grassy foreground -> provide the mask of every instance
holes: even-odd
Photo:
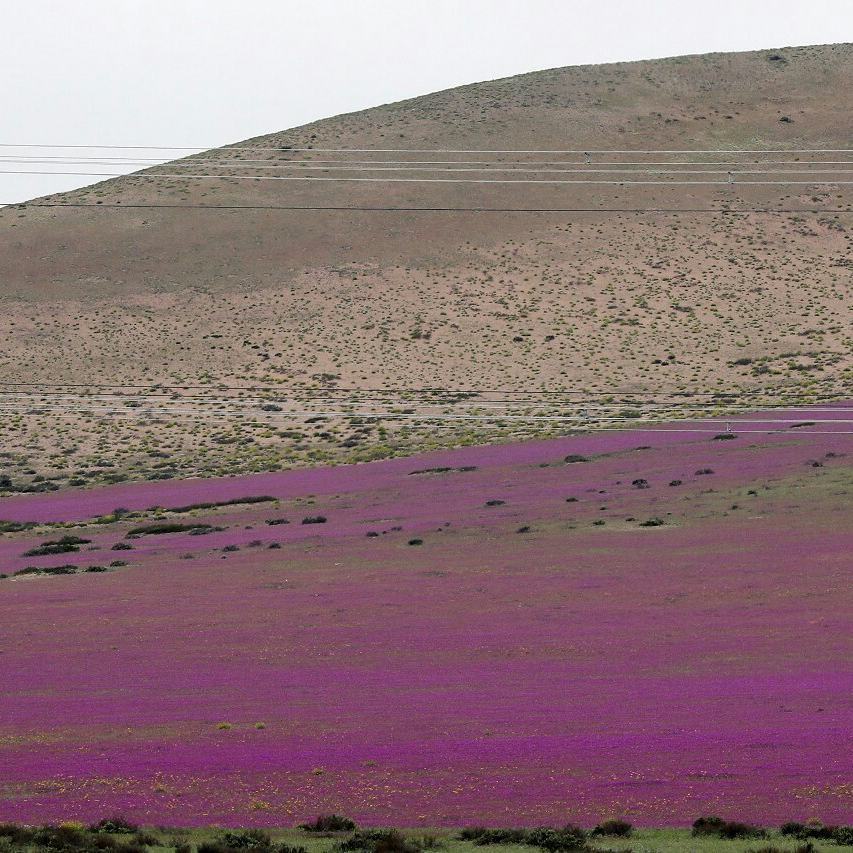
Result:
[[[825,827],[818,823],[788,824],[779,829],[768,830],[714,818],[697,820],[693,828],[635,828],[623,821],[609,821],[590,831],[569,824],[563,829],[518,830],[454,829],[420,830],[357,830],[326,831],[307,826],[269,830],[228,830],[217,828],[138,827],[117,817],[88,827],[74,822],[36,827],[0,823],[0,853],[31,853],[38,850],[54,853],[260,853],[421,853],[438,850],[447,853],[476,853],[486,848],[502,853],[569,853],[573,851],[625,853],[709,853],[716,850],[731,853],[818,853],[823,850],[844,853],[853,852],[853,827]],[[332,816],[333,820],[349,821]]]

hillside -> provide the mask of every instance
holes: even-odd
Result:
[[[75,397],[3,396],[2,442],[13,488],[43,477],[75,482],[262,469],[322,460],[338,461],[396,454],[416,444],[446,445],[565,432],[565,423],[371,419],[330,416],[307,426],[301,412],[385,412],[394,404],[419,417],[424,401],[348,392],[306,403],[306,389],[430,388],[605,392],[633,388],[637,396],[614,398],[643,413],[652,393],[782,390],[788,399],[842,396],[850,387],[850,215],[849,162],[853,161],[853,46],[835,45],[556,69],[453,89],[260,137],[39,202],[87,206],[0,209],[0,304],[9,321],[0,330],[0,381],[74,384],[73,393],[100,391],[83,410]],[[279,387],[278,411],[258,409],[267,394],[219,390],[214,401],[168,400],[177,385]],[[552,212],[266,210],[271,207],[544,208]],[[96,385],[168,386],[161,397],[112,398]],[[430,415],[473,410],[485,398],[431,399]],[[436,181],[511,180],[529,183],[449,183]],[[522,416],[533,410],[513,406],[499,411]],[[667,397],[671,416],[683,414]],[[614,182],[557,184],[557,180]],[[765,208],[803,213],[751,212]],[[95,418],[116,409],[122,417]]]

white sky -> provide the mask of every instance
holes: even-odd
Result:
[[[317,119],[462,84],[557,66],[670,56],[681,54],[853,41],[853,0],[70,0],[0,0],[0,143],[15,143],[215,146]],[[0,204],[89,183],[95,179],[0,174]],[[31,167],[7,163],[3,171]],[[15,149],[0,149],[1,155],[15,155]]]

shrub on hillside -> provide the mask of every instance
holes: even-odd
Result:
[[[187,524],[171,522],[164,522],[162,523],[154,523],[133,528],[129,531],[129,535],[137,536],[142,535],[155,535],[179,532],[190,532],[198,530],[209,530],[213,528],[210,524],[192,523]]]

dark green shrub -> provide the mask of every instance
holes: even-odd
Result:
[[[473,839],[475,844],[482,846],[498,844],[525,844],[528,831],[523,829],[499,828],[490,828],[488,829],[483,829],[475,839]]]
[[[77,544],[56,542],[54,543],[46,543],[40,546],[35,547],[24,552],[22,556],[29,557],[52,555],[56,555],[64,553],[68,553],[79,552],[79,548]]]
[[[308,832],[350,832],[357,829],[356,823],[352,820],[344,816],[338,815],[333,813],[328,815],[319,815],[314,821],[306,823],[300,825],[300,828]]]
[[[563,828],[556,830],[548,828],[541,828],[528,831],[526,843],[538,847],[551,853],[564,853],[564,851],[579,851],[587,849],[587,836],[583,829],[573,824],[566,824]]]
[[[467,827],[462,829],[459,833],[458,838],[464,841],[474,841],[482,835],[487,832],[487,828],[480,826],[476,826],[474,827]]]
[[[96,823],[89,826],[89,831],[95,833],[124,834],[135,834],[140,827],[121,816],[113,816],[115,817],[100,820]]]
[[[633,829],[632,824],[627,821],[620,819],[611,819],[598,824],[592,831],[592,836],[605,836],[628,837],[632,834]]]
[[[315,516],[308,516],[302,519],[302,525],[313,524],[319,524],[326,523],[327,520],[325,516],[319,515]]]
[[[139,536],[140,535],[155,535],[179,532],[190,532],[198,530],[211,530],[213,525],[197,523],[186,524],[170,522],[154,523],[133,528],[129,531],[129,535]]]
[[[726,839],[749,838],[762,838],[767,836],[764,830],[744,823],[732,821],[726,821],[716,816],[701,817],[694,822],[692,828],[692,836],[715,836]]]
[[[356,831],[351,838],[336,845],[336,850],[342,853],[351,853],[355,851],[370,853],[420,853],[420,848],[417,842],[406,839],[399,831],[392,829],[388,830],[381,829],[366,830]]]
[[[271,837],[261,829],[248,829],[246,830],[227,830],[218,837],[218,842],[230,850],[241,850],[264,851],[270,850],[273,846]]]

